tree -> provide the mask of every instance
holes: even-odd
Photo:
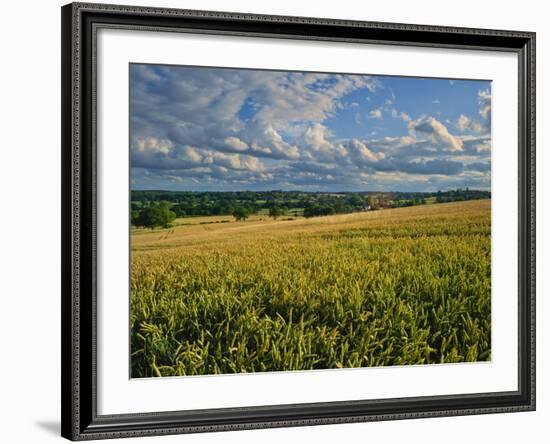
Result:
[[[277,206],[272,206],[269,210],[269,216],[273,218],[275,220],[280,216],[284,213],[283,212],[281,208]]]
[[[335,212],[334,208],[329,205],[312,205],[304,208],[303,216],[307,218],[321,216],[326,216],[334,214]]]
[[[375,210],[378,209],[378,204],[377,200],[375,196],[370,195],[369,197],[368,195],[368,204],[371,210]]]
[[[162,227],[167,228],[176,217],[176,213],[172,212],[170,202],[162,201],[161,202],[152,204],[142,209],[135,221],[135,225],[149,228]]]
[[[363,205],[363,200],[360,195],[356,194],[352,194],[348,199],[349,204],[355,209],[361,209]]]
[[[134,202],[132,202],[131,205],[131,224],[133,225],[137,225],[138,220],[139,222],[139,217],[140,213],[141,205],[139,205]]]
[[[232,214],[234,218],[238,221],[244,221],[249,217],[249,213],[246,208],[240,207],[236,207],[238,208],[234,208]]]

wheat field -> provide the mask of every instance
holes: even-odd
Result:
[[[228,216],[179,219],[173,228],[133,231],[131,238],[131,377],[172,376],[379,366],[487,361],[491,359],[491,261],[490,200],[477,200],[294,220],[273,220],[258,216],[246,222],[235,222]]]

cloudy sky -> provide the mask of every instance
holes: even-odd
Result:
[[[466,187],[490,190],[491,120],[491,84],[487,81],[438,79],[212,68],[132,64],[130,68],[130,115],[131,185],[133,189],[194,190],[257,190],[358,191],[364,190],[433,191]]]

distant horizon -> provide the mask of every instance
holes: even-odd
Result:
[[[491,80],[366,75],[168,65],[130,64],[130,133],[131,185],[133,189],[201,190],[205,192],[246,190],[263,191],[270,189],[285,190],[360,192],[365,189],[381,192],[388,189],[399,189],[403,192],[429,192],[461,188],[491,190]]]
[[[175,193],[179,192],[186,193],[231,193],[254,192],[285,192],[290,193],[294,192],[307,193],[385,193],[436,193],[440,192],[444,193],[458,190],[467,191],[491,192],[491,189],[484,189],[468,187],[459,187],[450,189],[430,191],[408,190],[399,190],[395,189],[391,190],[322,190],[318,191],[312,190],[290,189],[286,190],[282,189],[276,189],[254,190],[249,189],[229,190],[192,190],[148,189],[139,189],[131,188],[130,191],[151,192],[166,192]]]

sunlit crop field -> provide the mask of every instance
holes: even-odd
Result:
[[[273,220],[264,216],[237,223],[227,216],[178,219],[174,228],[132,232],[131,313],[131,359],[132,377],[167,376],[421,364],[449,363],[490,360],[491,317],[490,200],[427,205],[307,219]]]

